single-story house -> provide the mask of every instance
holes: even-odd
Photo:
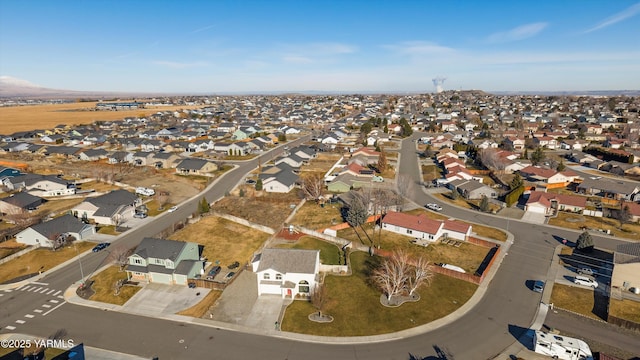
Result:
[[[129,256],[126,268],[128,279],[134,281],[155,282],[153,283],[184,285],[188,285],[188,279],[204,274],[205,262],[201,259],[200,248],[198,244],[193,242],[187,242],[154,238],[144,238],[136,248],[131,256]]]
[[[35,209],[43,203],[44,199],[30,194],[25,192],[20,192],[1,199],[0,200],[0,213],[9,214],[14,214],[19,213],[23,211]]]
[[[498,194],[496,190],[477,181],[473,180],[460,179],[449,182],[448,185],[459,192],[465,199],[481,199],[484,195],[488,198],[496,198]]]
[[[284,249],[278,248],[266,248],[252,260],[252,271],[257,274],[258,290],[258,296],[270,294],[292,299],[299,295],[302,296],[308,296],[313,292],[318,280],[319,268],[320,270],[319,250]]]
[[[88,198],[84,201],[76,206],[71,210],[74,216],[84,219],[93,220],[97,223],[108,225],[115,225],[132,218],[135,213],[135,208],[141,204],[141,200],[134,194],[125,190],[116,190],[109,193],[93,198]]]
[[[266,192],[287,193],[292,190],[295,186],[298,180],[298,175],[291,171],[284,170],[279,172],[268,178],[263,181],[263,188]]]
[[[530,211],[540,213],[549,214],[555,209],[562,211],[577,212],[583,211],[586,207],[587,197],[581,196],[563,194],[551,193],[540,191],[532,191],[530,194],[525,206],[525,211]]]
[[[68,214],[51,220],[34,225],[16,234],[16,241],[22,244],[53,248],[57,241],[60,241],[69,236],[74,237],[77,241],[84,240],[96,233],[93,225],[87,224]]]
[[[407,236],[435,242],[442,236],[459,240],[466,241],[470,235],[472,230],[472,226],[468,224],[455,220],[434,220],[427,217],[426,214],[414,215],[398,212],[388,212],[384,217],[382,221],[382,229]]]
[[[614,265],[611,280],[611,286],[612,290],[618,290],[627,291],[633,288],[640,288],[640,266],[640,243],[628,243],[619,245],[616,248],[613,261]]]
[[[183,175],[198,175],[209,176],[211,172],[217,170],[217,166],[215,163],[201,159],[189,158],[181,161],[176,167],[176,173]]]

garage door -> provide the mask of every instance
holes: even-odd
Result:
[[[260,294],[274,294],[279,295],[283,294],[281,292],[280,285],[262,284],[260,284]]]
[[[172,284],[172,275],[170,274],[153,273],[152,276],[151,282],[165,284]]]
[[[526,208],[526,212],[527,211],[544,214],[546,213],[546,208],[541,206],[532,205],[528,205]]]

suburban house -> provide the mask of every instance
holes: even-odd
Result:
[[[201,260],[199,245],[197,243],[153,238],[144,238],[136,248],[131,256],[129,256],[126,268],[127,275],[129,280],[159,283],[173,285],[188,285],[188,279],[204,274],[205,261]]]
[[[538,213],[549,214],[553,213],[554,210],[574,212],[582,212],[586,207],[587,197],[581,196],[542,192],[544,191],[532,191],[525,205],[525,211],[529,211]]]
[[[292,190],[295,186],[298,180],[298,175],[292,171],[288,170],[283,170],[273,175],[268,177],[263,180],[263,188],[266,192],[287,193]]]
[[[7,177],[13,177],[17,176],[22,175],[22,174],[19,169],[1,166],[0,167],[0,179]]]
[[[200,159],[189,158],[181,161],[176,167],[176,173],[183,175],[195,175],[210,176],[213,171],[217,170],[217,165],[214,163],[206,160]]]
[[[618,200],[629,200],[633,201],[639,199],[640,186],[636,183],[600,177],[586,177],[577,187],[577,191],[584,194],[600,196],[606,198],[610,198]]]
[[[135,213],[135,209],[142,201],[134,194],[125,190],[116,190],[109,193],[93,198],[88,198],[83,202],[76,206],[71,210],[74,215],[82,219],[93,220],[98,224],[111,225],[115,225],[120,224],[126,220],[132,218]]]
[[[20,193],[13,194],[7,197],[0,199],[0,213],[7,214],[17,214],[28,210],[32,210],[36,208],[42,204],[44,199],[30,194],[25,192],[18,192]]]
[[[26,174],[3,179],[3,183],[8,189],[13,190],[25,189],[35,195],[43,197],[52,196],[58,196],[75,194],[75,188],[71,186],[67,181],[54,175]]]
[[[632,288],[640,288],[640,265],[640,243],[626,243],[617,246],[615,251],[613,260],[614,266],[611,278],[611,285],[612,291],[628,291]]]
[[[384,217],[382,221],[382,229],[396,233],[433,242],[437,241],[441,237],[450,238],[465,241],[470,236],[472,229],[472,225],[455,220],[435,220],[428,218],[424,213],[417,216],[399,212],[388,212]]]
[[[16,234],[16,242],[24,244],[51,248],[63,241],[68,237],[73,237],[76,241],[84,240],[96,233],[94,225],[86,224],[71,215],[67,214],[51,220],[34,225]]]
[[[565,186],[579,178],[578,174],[570,170],[559,172],[555,170],[551,169],[547,169],[535,166],[528,166],[521,169],[520,174],[525,178],[531,181],[536,181],[548,184],[557,184]]]
[[[252,271],[257,274],[258,290],[258,296],[267,295],[278,295],[284,298],[289,298],[293,299],[297,296],[309,296],[313,291],[318,281],[319,269],[320,269],[319,250],[284,249],[278,248],[266,248],[252,260]]]
[[[465,199],[475,200],[480,199],[484,196],[488,198],[496,198],[498,194],[496,190],[477,181],[473,180],[460,179],[449,182],[448,184],[452,189],[456,189]]]

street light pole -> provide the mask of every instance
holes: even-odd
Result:
[[[83,284],[84,280],[84,275],[81,260],[79,256],[79,253],[77,248],[77,244],[74,244],[74,247],[76,251],[78,259],[80,269],[81,277],[81,281]]]

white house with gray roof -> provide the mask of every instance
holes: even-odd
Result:
[[[67,214],[49,221],[34,225],[16,234],[16,241],[23,244],[35,246],[47,247],[52,248],[55,244],[55,242],[69,236],[73,237],[79,241],[84,240],[95,234],[95,226],[86,224],[74,217]]]
[[[76,206],[71,210],[74,215],[79,218],[94,220],[97,224],[116,225],[117,221],[121,223],[132,218],[135,213],[135,207],[141,204],[141,200],[134,194],[125,190],[116,190],[94,198],[88,198],[83,202]]]
[[[319,250],[284,249],[276,248],[266,248],[252,260],[252,271],[257,274],[258,290],[258,296],[265,295],[279,295],[283,298],[294,298],[298,295],[305,296],[309,296],[317,284],[320,266],[319,254]]]
[[[200,256],[200,249],[198,243],[152,238],[144,238],[128,259],[128,263],[126,270],[129,280],[159,283],[173,285],[188,285],[188,279],[204,273],[205,263]]]

